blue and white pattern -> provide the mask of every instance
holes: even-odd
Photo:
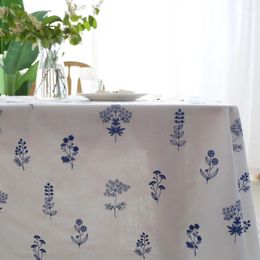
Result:
[[[143,232],[140,236],[140,239],[137,240],[136,245],[135,253],[139,256],[140,256],[144,259],[146,258],[146,254],[149,254],[151,252],[152,248],[150,245],[150,243],[149,238],[147,234]]]
[[[43,208],[43,212],[44,214],[49,216],[51,220],[51,217],[56,215],[57,213],[57,211],[53,209],[55,204],[54,204],[53,200],[54,192],[53,184],[52,186],[50,183],[47,183],[44,187],[44,195],[45,193]]]
[[[200,236],[198,231],[200,227],[198,224],[193,224],[195,225],[190,225],[188,229],[187,228],[186,233],[189,239],[189,241],[186,241],[186,246],[194,251],[194,256],[198,255],[197,254],[197,250],[199,249],[199,245],[202,243],[202,237]]]
[[[127,111],[126,109],[119,105],[112,105],[105,110],[101,112],[100,113],[100,119],[101,117],[103,123],[107,123],[109,122],[111,123],[110,127],[107,127],[108,133],[115,138],[115,144],[117,141],[117,136],[122,136],[126,128],[122,127],[122,123],[129,123],[131,118],[132,118],[132,112]]]
[[[65,155],[62,156],[61,159],[63,163],[67,163],[70,164],[72,170],[74,166],[74,164],[73,164],[79,152],[79,150],[78,146],[75,145],[73,141],[75,139],[73,135],[69,135],[69,136],[64,138],[63,141],[63,143],[61,145],[61,150],[63,151]]]
[[[251,225],[250,222],[250,220],[244,221],[243,218],[241,205],[241,201],[239,200],[238,200],[234,204],[228,207],[224,208],[223,208],[222,212],[224,216],[224,220],[227,221],[232,222],[231,225],[227,226],[229,232],[231,236],[234,236],[234,244],[236,241],[237,236],[240,236],[248,230]]]
[[[105,196],[112,197],[114,198],[114,202],[112,203],[105,204],[105,209],[113,211],[114,215],[115,219],[117,211],[121,211],[126,208],[126,202],[122,201],[118,203],[117,201],[118,197],[118,195],[122,194],[122,192],[127,192],[130,187],[130,186],[123,183],[116,179],[115,181],[109,180],[109,181],[106,185],[106,189],[104,193]]]
[[[152,173],[156,176],[153,176],[152,181],[149,182],[150,189],[152,190],[151,193],[151,197],[158,203],[159,203],[159,199],[163,190],[165,190],[165,186],[163,184],[162,186],[162,181],[167,179],[165,175],[160,172],[162,171],[157,170]]]
[[[213,150],[209,150],[205,158],[205,161],[208,166],[209,167],[203,170],[201,168],[200,171],[201,176],[205,178],[206,180],[207,185],[208,183],[208,181],[213,178],[218,174],[219,170],[218,168],[215,168],[217,164],[218,165],[219,162],[217,158],[213,156],[215,156],[215,152]]]
[[[80,248],[81,245],[85,243],[88,239],[87,228],[83,223],[82,219],[77,219],[75,223],[74,228],[77,233],[77,235],[75,237],[71,236],[72,242],[78,246]]]
[[[2,209],[2,204],[6,204],[8,199],[8,194],[7,194],[4,192],[0,191],[0,213]]]
[[[15,156],[14,161],[20,168],[21,166],[23,170],[25,169],[24,165],[29,163],[31,158],[28,154],[28,150],[27,146],[26,141],[24,141],[21,137],[18,142],[18,144],[15,149]]]
[[[250,173],[246,172],[238,179],[238,187],[239,191],[243,191],[246,192],[250,190],[250,179],[249,174]]]
[[[243,147],[241,143],[237,141],[239,140],[239,138],[243,136],[243,134],[241,122],[239,118],[234,121],[230,128],[232,136],[233,150],[235,152],[239,152],[243,150]]]
[[[173,127],[173,134],[171,134],[171,138],[170,141],[172,145],[176,145],[179,152],[180,147],[183,147],[186,143],[186,141],[182,139],[184,135],[184,129],[183,131],[184,125],[184,119],[185,113],[180,109],[178,109],[176,113],[175,111],[175,124]]]
[[[46,243],[39,235],[35,235],[34,238],[34,242],[32,246],[31,244],[31,247],[33,251],[34,258],[37,260],[42,260],[44,255],[47,253],[45,249],[43,247]]]

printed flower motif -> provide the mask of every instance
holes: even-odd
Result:
[[[0,191],[0,210],[1,212],[2,208],[1,204],[6,204],[8,198],[8,194],[4,193],[5,192]]]
[[[44,255],[45,253],[46,255],[46,251],[43,247],[46,243],[39,235],[35,235],[34,238],[34,243],[35,244],[31,245],[31,248],[33,249],[34,257],[36,260],[42,260]]]
[[[74,137],[73,135],[69,135],[69,136],[64,138],[63,141],[63,143],[61,145],[61,149],[65,154],[65,155],[61,157],[62,162],[65,163],[69,163],[71,165],[71,169],[73,169],[73,162],[74,162],[79,151],[79,150],[78,146],[75,146],[73,142],[74,141]]]
[[[151,249],[149,239],[148,235],[143,232],[140,236],[140,239],[137,240],[136,245],[135,253],[139,256],[142,256],[144,260],[145,259],[145,255],[150,253],[152,248]]]
[[[20,168],[21,166],[23,170],[25,169],[24,166],[24,164],[28,164],[30,160],[30,158],[32,157],[28,156],[28,149],[26,145],[26,141],[24,141],[21,137],[18,142],[18,146],[16,146],[15,152],[15,156],[14,161]]]
[[[233,124],[232,124],[230,128],[232,136],[233,136],[233,141],[232,139],[233,147],[233,151],[235,152],[239,152],[243,150],[243,148],[242,144],[240,144],[236,142],[239,138],[243,136],[243,133],[240,119],[236,119]]]
[[[104,195],[110,197],[114,197],[114,204],[108,203],[109,204],[105,204],[105,209],[110,210],[114,212],[114,216],[116,219],[116,211],[122,210],[125,209],[127,204],[124,202],[117,203],[118,195],[122,194],[122,192],[127,192],[130,187],[130,186],[123,183],[116,179],[115,181],[109,180],[109,181],[106,185],[106,189]]]
[[[74,226],[75,231],[79,234],[75,236],[75,238],[72,236],[71,235],[72,242],[76,244],[80,248],[81,245],[85,243],[88,239],[88,234],[84,234],[87,230],[87,228],[84,224],[83,226],[83,221],[81,219],[77,219]]]
[[[159,199],[161,195],[162,190],[165,190],[165,186],[161,184],[163,180],[166,180],[166,178],[164,174],[163,174],[158,170],[157,170],[152,173],[155,175],[149,183],[151,190],[152,190],[151,193],[152,198],[158,203],[159,203]]]
[[[209,167],[204,170],[200,169],[200,174],[206,179],[206,183],[208,183],[209,180],[213,178],[217,175],[219,170],[218,168],[214,169],[215,166],[218,165],[219,162],[217,158],[213,157],[215,156],[215,152],[213,150],[209,150],[205,158],[205,161],[208,166]]]
[[[187,235],[190,241],[188,241],[186,242],[186,246],[191,249],[193,249],[194,255],[195,256],[196,256],[198,248],[200,247],[198,247],[202,242],[202,237],[200,236],[198,231],[200,227],[198,224],[193,224],[195,225],[190,225],[186,232]]]
[[[184,130],[183,132],[184,124],[184,117],[185,113],[180,109],[179,108],[177,112],[175,112],[175,124],[173,128],[173,134],[171,134],[171,138],[170,141],[172,144],[177,146],[179,152],[179,148],[185,145],[186,143],[186,141],[181,139],[184,135]]]
[[[54,205],[53,198],[54,192],[53,185],[52,185],[49,183],[47,183],[44,187],[45,198],[44,199],[43,212],[45,215],[49,215],[51,220],[51,217],[56,215],[57,213],[57,211],[55,210],[53,210]]]
[[[249,174],[250,173],[246,172],[239,178],[241,179],[238,179],[238,187],[239,191],[242,191],[247,192],[250,188],[250,181]]]
[[[119,105],[112,105],[105,110],[101,112],[100,113],[100,118],[103,119],[102,122],[105,123],[111,122],[111,127],[107,127],[106,129],[107,129],[110,135],[115,137],[115,144],[117,140],[117,136],[121,136],[124,132],[125,128],[122,128],[121,125],[123,123],[129,123],[132,116],[132,112],[127,111],[127,110]]]
[[[227,221],[232,221],[232,225],[231,226],[227,226],[229,232],[231,236],[234,235],[234,242],[235,244],[237,235],[240,236],[248,230],[251,225],[250,222],[250,220],[244,221],[243,220],[242,210],[241,205],[241,201],[239,200],[237,200],[235,204],[234,204],[229,207],[223,208],[222,212],[224,216],[224,220]]]

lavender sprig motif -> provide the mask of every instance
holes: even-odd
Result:
[[[206,183],[208,183],[209,180],[215,177],[218,173],[219,169],[217,168],[215,169],[214,167],[219,164],[217,163],[219,162],[217,158],[213,157],[215,156],[215,152],[213,150],[209,150],[205,158],[205,161],[208,166],[209,167],[204,170],[200,169],[200,174],[206,179]]]
[[[65,163],[69,163],[71,165],[71,169],[73,169],[73,162],[74,162],[77,155],[79,151],[79,150],[78,146],[75,146],[73,142],[74,141],[74,137],[73,135],[69,135],[69,136],[64,138],[63,141],[63,143],[61,145],[61,149],[65,154],[65,155],[61,157],[62,162]]]
[[[237,235],[240,236],[248,230],[251,225],[250,222],[250,220],[244,221],[243,220],[242,210],[241,206],[241,202],[242,201],[238,200],[234,204],[229,207],[223,208],[223,210],[222,212],[224,216],[224,220],[228,221],[232,221],[232,225],[231,226],[227,226],[229,232],[231,236],[234,236],[234,242],[235,244]]]
[[[75,237],[75,239],[72,235],[71,238],[74,244],[75,243],[80,248],[81,245],[85,243],[88,239],[88,234],[84,234],[87,232],[87,228],[84,224],[83,226],[83,221],[81,219],[77,219],[74,226],[75,231],[78,233]]]
[[[151,246],[150,248],[150,244],[148,235],[143,232],[140,236],[140,239],[137,240],[136,245],[135,253],[139,256],[142,256],[143,259],[145,259],[145,255],[150,253],[152,248]]]
[[[231,125],[230,129],[233,137],[232,141],[233,145],[233,151],[235,152],[239,152],[243,150],[243,148],[242,144],[236,143],[237,140],[242,136],[243,136],[243,133],[240,119],[236,119],[232,125]]]
[[[166,179],[165,175],[160,172],[162,171],[156,170],[152,173],[156,176],[153,176],[152,181],[149,182],[150,187],[152,191],[151,190],[151,195],[154,200],[158,203],[159,203],[159,199],[161,195],[162,190],[165,190],[165,186],[161,184],[163,180],[167,180]]]
[[[4,193],[5,192],[0,191],[0,213],[2,209],[1,203],[2,204],[6,204],[8,198],[8,194]]]
[[[202,242],[202,237],[200,236],[198,231],[200,227],[198,224],[193,224],[195,225],[190,225],[186,232],[187,235],[190,241],[188,241],[186,242],[186,246],[191,249],[193,249],[194,255],[195,256],[196,256],[198,248],[200,247],[198,247]]]
[[[246,172],[238,179],[238,187],[239,191],[242,191],[247,192],[250,188],[250,181],[249,174],[250,173]]]
[[[175,124],[173,127],[173,134],[171,134],[171,138],[170,141],[172,145],[176,145],[179,152],[179,148],[185,145],[186,143],[186,141],[181,139],[184,135],[184,129],[183,131],[184,125],[184,117],[185,113],[180,109],[179,108],[177,112],[175,112]]]
[[[130,187],[130,186],[123,183],[116,179],[115,181],[109,180],[109,181],[106,185],[106,189],[104,193],[104,195],[110,197],[114,197],[114,201],[113,205],[112,203],[105,204],[105,209],[110,210],[114,212],[114,216],[116,219],[116,214],[117,210],[119,211],[125,209],[127,204],[124,202],[117,203],[118,195],[122,194],[122,192],[127,192]]]
[[[24,166],[24,164],[28,164],[30,160],[30,156],[28,156],[28,149],[26,145],[26,141],[24,141],[21,137],[18,142],[18,144],[15,149],[15,156],[14,161],[20,168],[21,166],[23,170],[25,169]]]
[[[45,215],[49,215],[49,216],[51,220],[51,217],[56,215],[57,213],[57,211],[55,210],[53,210],[54,205],[53,198],[54,192],[53,185],[52,185],[49,183],[47,183],[44,187],[45,198],[44,199],[43,212]]]
[[[129,123],[132,116],[132,112],[127,111],[126,109],[119,105],[112,105],[105,110],[101,112],[100,113],[100,118],[104,119],[101,121],[104,123],[106,123],[111,122],[111,126],[106,128],[108,131],[110,135],[115,137],[115,144],[117,140],[117,136],[121,136],[124,132],[125,128],[121,127],[121,124],[124,123]]]
[[[46,243],[39,235],[35,235],[34,238],[34,244],[30,246],[33,250],[34,256],[36,260],[42,260],[44,255],[45,253],[46,255],[46,251],[43,247]]]

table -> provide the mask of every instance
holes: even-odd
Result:
[[[97,102],[65,100],[61,102],[38,101],[32,98],[22,99],[1,98],[0,107],[0,259],[7,260],[62,260],[80,259],[99,260],[131,260],[138,259],[161,260],[185,260],[189,259],[212,260],[260,260],[260,254],[253,206],[241,124],[237,108],[232,106],[216,105],[193,105],[170,102]]]

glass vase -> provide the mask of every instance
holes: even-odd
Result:
[[[67,97],[67,83],[64,72],[64,64],[62,58],[61,49],[61,45],[56,44],[48,48],[43,48],[40,44],[39,46],[40,56],[37,75],[35,92],[34,95],[39,98],[48,98],[50,99],[57,98],[59,99]]]

